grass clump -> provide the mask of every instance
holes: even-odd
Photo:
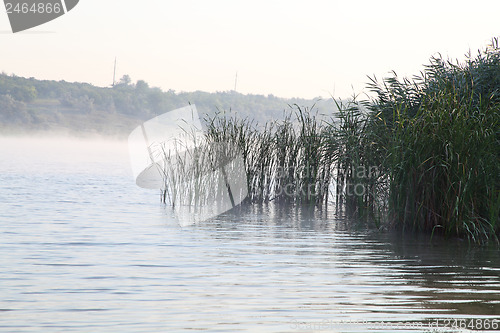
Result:
[[[326,126],[318,120],[315,113],[311,109],[293,105],[291,112],[287,113],[282,121],[272,121],[261,126],[247,119],[241,119],[219,115],[208,120],[207,141],[212,142],[228,142],[237,146],[242,153],[245,163],[249,193],[249,201],[256,203],[273,201],[290,204],[307,204],[320,206],[328,200],[328,185],[330,181],[330,172],[331,163],[323,150]]]
[[[242,154],[248,190],[248,202],[263,203],[274,201],[282,204],[307,205],[320,208],[334,203],[339,214],[369,218],[377,221],[378,226],[391,226],[401,229],[464,237],[476,242],[499,238],[500,230],[500,51],[497,38],[475,58],[469,57],[465,63],[455,63],[434,57],[420,76],[413,79],[399,79],[396,74],[379,82],[374,78],[369,86],[376,96],[373,100],[359,102],[356,98],[346,102],[338,101],[336,110],[329,115],[319,115],[315,109],[293,105],[282,120],[271,121],[261,125],[247,119],[221,115],[206,119],[207,129],[204,140],[210,145],[219,144],[234,148]],[[193,151],[211,159],[214,155]],[[195,170],[195,175],[206,171]]]
[[[378,85],[374,80],[372,86],[378,97],[372,108],[373,113],[377,113],[381,120],[370,131],[382,131],[386,134],[381,142],[386,148],[386,166],[389,184],[389,211],[392,223],[401,229],[421,230],[465,237],[478,242],[499,236],[500,163],[500,52],[496,38],[490,47],[473,59],[469,58],[464,64],[456,64],[434,57],[422,76],[413,80],[398,81],[395,76]]]

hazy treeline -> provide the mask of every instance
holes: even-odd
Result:
[[[125,75],[112,87],[98,87],[85,83],[72,83],[61,81],[38,80],[34,78],[26,78],[2,73],[0,77],[0,131],[5,132],[31,131],[35,130],[48,131],[63,131],[76,134],[83,133],[94,133],[125,136],[136,126],[142,122],[155,116],[192,103],[196,105],[200,113],[213,114],[217,112],[230,112],[242,118],[248,118],[265,121],[283,117],[283,111],[293,104],[309,106],[315,103],[322,112],[332,112],[333,101],[329,100],[284,99],[269,95],[244,95],[233,91],[212,93],[199,91],[178,93],[172,90],[164,91],[156,87],[150,87],[148,83],[142,80],[133,83],[129,76]]]

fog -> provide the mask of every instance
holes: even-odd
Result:
[[[50,170],[65,173],[77,173],[108,172],[112,174],[128,176],[132,179],[128,153],[127,141],[97,136],[82,138],[73,137],[68,135],[34,134],[30,136],[25,135],[11,136],[0,136],[0,171],[7,172],[29,173],[34,171],[43,172],[50,164]]]

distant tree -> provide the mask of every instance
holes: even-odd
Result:
[[[153,88],[148,95],[148,101],[149,107],[155,114],[159,113],[162,109],[162,104],[164,103],[165,99],[165,94],[158,88]]]
[[[26,104],[22,102],[17,101],[10,95],[0,95],[0,119],[2,122],[13,123],[19,123],[29,121],[29,115],[26,111]]]
[[[148,83],[143,80],[138,80],[135,86],[135,88],[138,92],[143,93],[148,92],[146,91],[150,88],[149,87]]]
[[[131,77],[127,74],[125,74],[119,81],[119,85],[122,85],[127,86],[131,85],[132,79],[131,81]]]
[[[8,89],[7,93],[13,97],[16,100],[24,102],[30,102],[36,99],[37,95],[37,91],[34,86],[28,85],[30,86],[16,85]]]

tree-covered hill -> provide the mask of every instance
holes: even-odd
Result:
[[[172,90],[166,91],[150,86],[142,79],[133,84],[127,74],[114,87],[99,87],[84,83],[72,83],[61,81],[38,80],[34,78],[25,78],[14,75],[0,74],[0,133],[7,134],[11,133],[41,131],[55,131],[79,135],[93,133],[125,137],[131,130],[142,122],[155,116],[189,104],[195,104],[201,114],[213,114],[217,112],[231,112],[243,118],[247,117],[262,122],[282,117],[284,112],[289,112],[289,106],[294,104],[309,107],[315,104],[319,113],[331,113],[335,108],[332,100],[285,99],[269,95],[244,95],[233,91],[212,93],[199,91],[178,93]]]

